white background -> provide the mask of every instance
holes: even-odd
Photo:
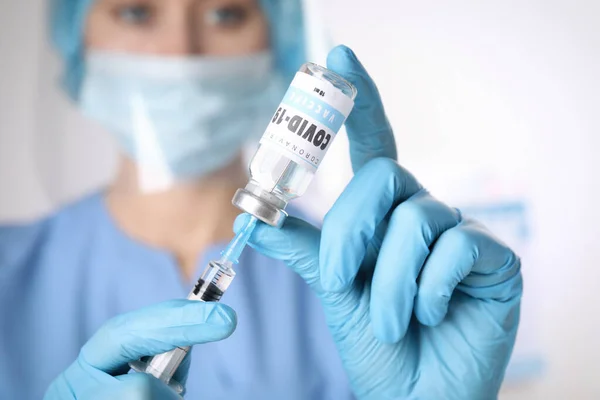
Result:
[[[437,196],[455,205],[517,200],[527,204],[531,233],[525,272],[526,337],[519,340],[541,355],[545,366],[542,374],[505,389],[503,399],[600,399],[599,343],[600,331],[600,259],[597,242],[600,237],[600,181],[595,174],[600,170],[598,151],[600,144],[600,77],[600,2],[579,0],[480,1],[330,0],[326,2],[312,0],[311,4],[326,18],[313,17],[313,25],[326,24],[334,40],[351,45],[377,81],[398,140],[400,159]],[[44,0],[0,0],[0,219],[4,221],[38,217],[66,199],[71,199],[107,180],[114,164],[112,144],[72,110],[55,86],[58,63],[46,45]],[[323,213],[349,178],[346,141],[341,135],[314,187],[328,198],[318,213]],[[347,169],[339,174],[339,165]]]

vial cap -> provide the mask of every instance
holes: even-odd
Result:
[[[243,211],[255,217],[269,225],[280,228],[283,224],[288,215],[285,211],[277,207],[244,189],[238,189],[232,201],[232,204]]]

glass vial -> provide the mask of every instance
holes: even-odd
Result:
[[[285,209],[289,201],[304,194],[334,139],[352,110],[358,90],[353,85],[337,74],[321,66],[311,63],[305,63],[299,70],[260,141],[260,145],[250,164],[250,180],[244,189],[239,189],[232,200],[235,206],[272,226],[281,227],[287,216]]]

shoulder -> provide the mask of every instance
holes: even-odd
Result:
[[[103,194],[100,192],[95,192],[68,204],[52,215],[49,219],[54,226],[67,223],[76,223],[82,227],[84,227],[97,220],[104,217],[104,211]]]
[[[48,223],[47,219],[41,220],[29,223],[0,226],[0,270],[9,266],[19,264],[28,257],[32,250],[42,239]]]
[[[100,208],[100,194],[94,193],[65,206],[55,213],[36,221],[4,225],[0,225],[0,273],[17,267],[34,263],[35,259],[52,243],[60,241],[76,240],[92,226]]]

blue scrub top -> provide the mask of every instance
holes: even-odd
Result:
[[[138,243],[121,231],[109,215],[102,194],[98,193],[84,199],[41,221],[29,225],[0,227],[0,399],[40,399],[51,382],[75,360],[81,347],[105,321],[116,315],[169,299],[186,297],[194,282],[184,282],[174,258],[167,252]],[[196,346],[193,352],[186,399],[351,399],[352,395],[333,341],[328,331],[319,301],[302,280],[284,265],[247,249],[241,259],[236,279],[222,300],[238,313],[237,331],[226,341]],[[200,258],[198,272],[203,269],[208,260],[218,258],[223,246],[213,246]]]

